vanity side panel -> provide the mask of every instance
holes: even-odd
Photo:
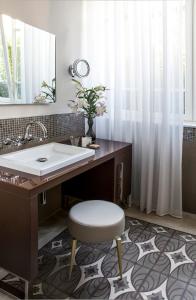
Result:
[[[182,166],[182,199],[183,211],[185,211],[194,214],[196,213],[196,183],[195,179],[196,169],[196,143],[194,142],[184,141],[183,145]]]
[[[62,188],[61,184],[53,188],[46,191],[46,203],[44,204],[42,204],[42,192],[39,196],[38,207],[39,223],[41,223],[47,219],[51,216],[56,212],[61,209],[62,205]]]
[[[127,199],[128,197],[131,193],[132,170],[132,145],[129,145],[125,147],[115,155],[115,200],[113,200],[117,203],[124,203],[126,206]]]
[[[38,218],[37,197],[31,198],[24,198],[19,195],[15,194],[11,194],[6,191],[0,190],[0,260],[0,267],[17,275],[29,281],[31,281],[37,274],[38,231]]]

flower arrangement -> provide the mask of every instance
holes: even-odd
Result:
[[[45,81],[43,81],[41,86],[42,90],[40,94],[34,98],[34,103],[51,103],[55,102],[56,92],[55,83],[55,79],[53,79],[52,82],[52,86],[48,85]]]
[[[84,117],[88,119],[88,124],[89,128],[86,134],[88,136],[92,137],[93,141],[96,137],[95,134],[92,129],[93,125],[93,119],[96,117],[102,116],[107,112],[106,108],[104,92],[108,89],[104,86],[100,85],[95,87],[89,88],[84,87],[80,82],[74,79],[71,80],[75,83],[76,83],[77,89],[76,96],[75,100],[70,100],[70,102],[68,105],[72,110],[74,112],[82,112],[84,113]]]

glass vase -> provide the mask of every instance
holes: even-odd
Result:
[[[94,121],[93,118],[88,118],[88,122],[87,120],[88,124],[88,131],[86,132],[86,136],[93,138],[92,139],[92,141],[95,141],[96,137],[96,135],[93,129],[93,125]]]

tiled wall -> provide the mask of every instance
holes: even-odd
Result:
[[[196,195],[196,186],[195,182],[196,168],[196,128],[192,127],[184,127],[184,136],[182,162],[182,198],[183,210],[190,213],[196,213],[196,201],[195,203]]]
[[[196,142],[196,128],[194,127],[184,127],[184,133],[183,131],[184,135],[184,141],[191,142]]]
[[[20,118],[4,119],[0,119],[0,140],[4,140],[6,138],[10,138],[19,136],[23,136],[25,132],[25,128],[27,123],[33,121],[39,121],[43,123],[46,127],[48,132],[48,137],[50,138],[60,136],[65,136],[66,139],[69,139],[70,135],[76,136],[80,136],[84,135],[85,127],[84,118],[82,114],[77,114],[69,113],[71,114],[58,114],[48,115],[29,117]],[[37,124],[36,126],[32,126],[31,133],[36,136],[42,136],[42,132]]]

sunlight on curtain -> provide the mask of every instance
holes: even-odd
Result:
[[[133,142],[133,158],[132,199],[139,204],[142,211],[149,213],[154,210],[160,215],[170,214],[178,217],[182,216],[182,197],[181,178],[183,119],[183,107],[185,91],[185,66],[186,62],[185,43],[185,1],[135,1],[83,1],[83,56],[91,63],[91,75],[88,80],[88,85],[99,84],[104,84],[110,89],[108,95],[108,113],[105,117],[97,119],[96,124],[97,137],[130,142]],[[187,5],[191,5],[191,1],[187,0]]]
[[[26,24],[24,24],[24,37],[23,68],[24,80],[25,86],[23,86],[23,97],[30,100],[35,98],[36,96],[40,94],[41,86],[42,82],[45,81],[50,84],[54,78],[55,70],[55,64],[53,62],[55,55],[55,36],[45,31],[36,28]]]

